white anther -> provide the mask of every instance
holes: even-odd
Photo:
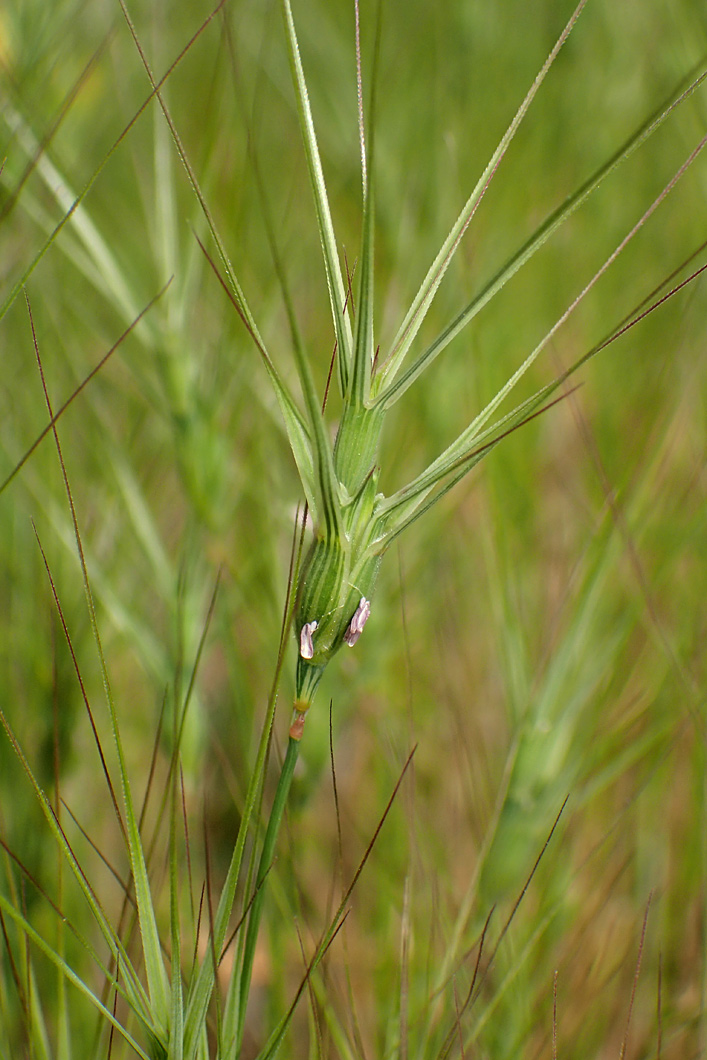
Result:
[[[344,636],[344,640],[349,647],[353,647],[357,642],[370,615],[371,610],[369,601],[364,597],[362,597],[358,607],[352,618],[348,628]]]
[[[314,650],[312,636],[318,625],[318,621],[314,621],[303,624],[300,634],[300,654],[303,659],[307,660],[313,658]]]

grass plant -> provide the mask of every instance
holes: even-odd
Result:
[[[19,0],[0,11],[1,454],[0,773],[0,1058],[144,1057],[148,1060],[302,1056],[342,1058],[701,1057],[707,1048],[705,677],[704,159],[707,22],[695,0],[634,4],[449,4],[222,0],[218,4]]]

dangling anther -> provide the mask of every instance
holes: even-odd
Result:
[[[303,624],[300,633],[300,654],[303,659],[308,660],[312,658],[314,653],[314,649],[312,636],[318,625],[318,621],[314,621]]]
[[[348,628],[344,636],[344,640],[349,647],[353,647],[357,642],[370,615],[371,610],[370,603],[365,597],[361,597],[359,605],[351,620]]]

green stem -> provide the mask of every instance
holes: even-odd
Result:
[[[265,889],[264,881],[272,865],[275,847],[299,751],[299,740],[290,737],[271,811],[264,839],[256,880],[256,889],[251,905],[243,954],[243,964],[241,972],[238,1017],[238,1054],[242,1041],[247,1001],[249,995],[253,963],[262,910]]]

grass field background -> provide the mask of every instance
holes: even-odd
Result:
[[[288,817],[271,877],[249,1011],[246,1055],[254,1055],[292,998],[314,945],[365,851],[412,746],[416,755],[351,898],[351,913],[292,1025],[286,1056],[437,1058],[472,982],[482,928],[493,907],[480,961],[484,984],[449,1041],[450,1056],[549,1058],[566,1057],[701,1057],[707,1048],[707,774],[705,770],[707,314],[704,280],[698,279],[583,369],[577,392],[511,437],[404,537],[385,560],[371,619],[356,650],[331,664],[307,724]],[[9,297],[52,231],[107,157],[89,192],[24,281],[49,394],[56,410],[171,277],[170,286],[57,423],[132,779],[141,798],[158,744],[143,835],[159,834],[150,865],[156,889],[166,876],[166,836],[159,810],[170,750],[170,713],[188,688],[219,570],[221,574],[181,748],[195,904],[207,869],[216,888],[230,856],[275,664],[299,483],[265,371],[195,238],[208,242],[205,223],[154,100],[120,140],[149,93],[149,81],[118,4],[108,0],[12,0],[0,9],[0,357],[0,482],[10,474],[48,421],[25,296]],[[376,137],[376,332],[389,342],[443,239],[571,11],[557,1],[386,1],[383,16]],[[165,84],[165,99],[251,306],[282,373],[297,387],[285,314],[263,220],[263,189],[318,387],[323,392],[334,339],[278,4],[231,0],[203,31]],[[111,770],[116,768],[61,466],[50,433],[0,495],[0,702],[28,759],[52,799],[59,776],[63,824],[106,911],[117,919],[123,892],[95,849],[125,878],[127,862],[42,556],[43,548]],[[696,0],[590,1],[493,181],[424,326],[432,338],[557,205],[655,111],[707,52],[707,14]],[[393,490],[423,468],[468,423],[557,319],[705,134],[705,91],[686,101],[505,288],[395,408],[383,438],[381,487]],[[531,369],[523,394],[550,380],[610,330],[707,239],[707,163],[701,156]],[[361,187],[357,133],[353,4],[346,0],[299,0],[294,10],[338,239],[352,269],[359,244]],[[6,854],[0,887],[48,939],[61,931],[47,894],[86,935],[92,930],[9,742],[0,740],[1,837],[42,887],[36,888]],[[72,1051],[55,1042],[57,973],[35,952],[33,986],[45,1010],[48,1052],[20,999],[28,997],[25,942],[8,923],[0,950],[0,1056],[108,1056],[89,1005],[69,988]],[[158,78],[212,11],[207,3],[178,0],[129,5],[138,38]],[[289,727],[296,649],[293,637],[276,720],[276,744],[282,747]],[[66,959],[99,991],[101,978],[70,934]],[[361,3],[364,85],[369,70],[376,10]],[[503,931],[566,798],[564,812],[507,932]],[[330,701],[339,819],[330,766]],[[134,1055],[116,1041],[112,1056]]]

